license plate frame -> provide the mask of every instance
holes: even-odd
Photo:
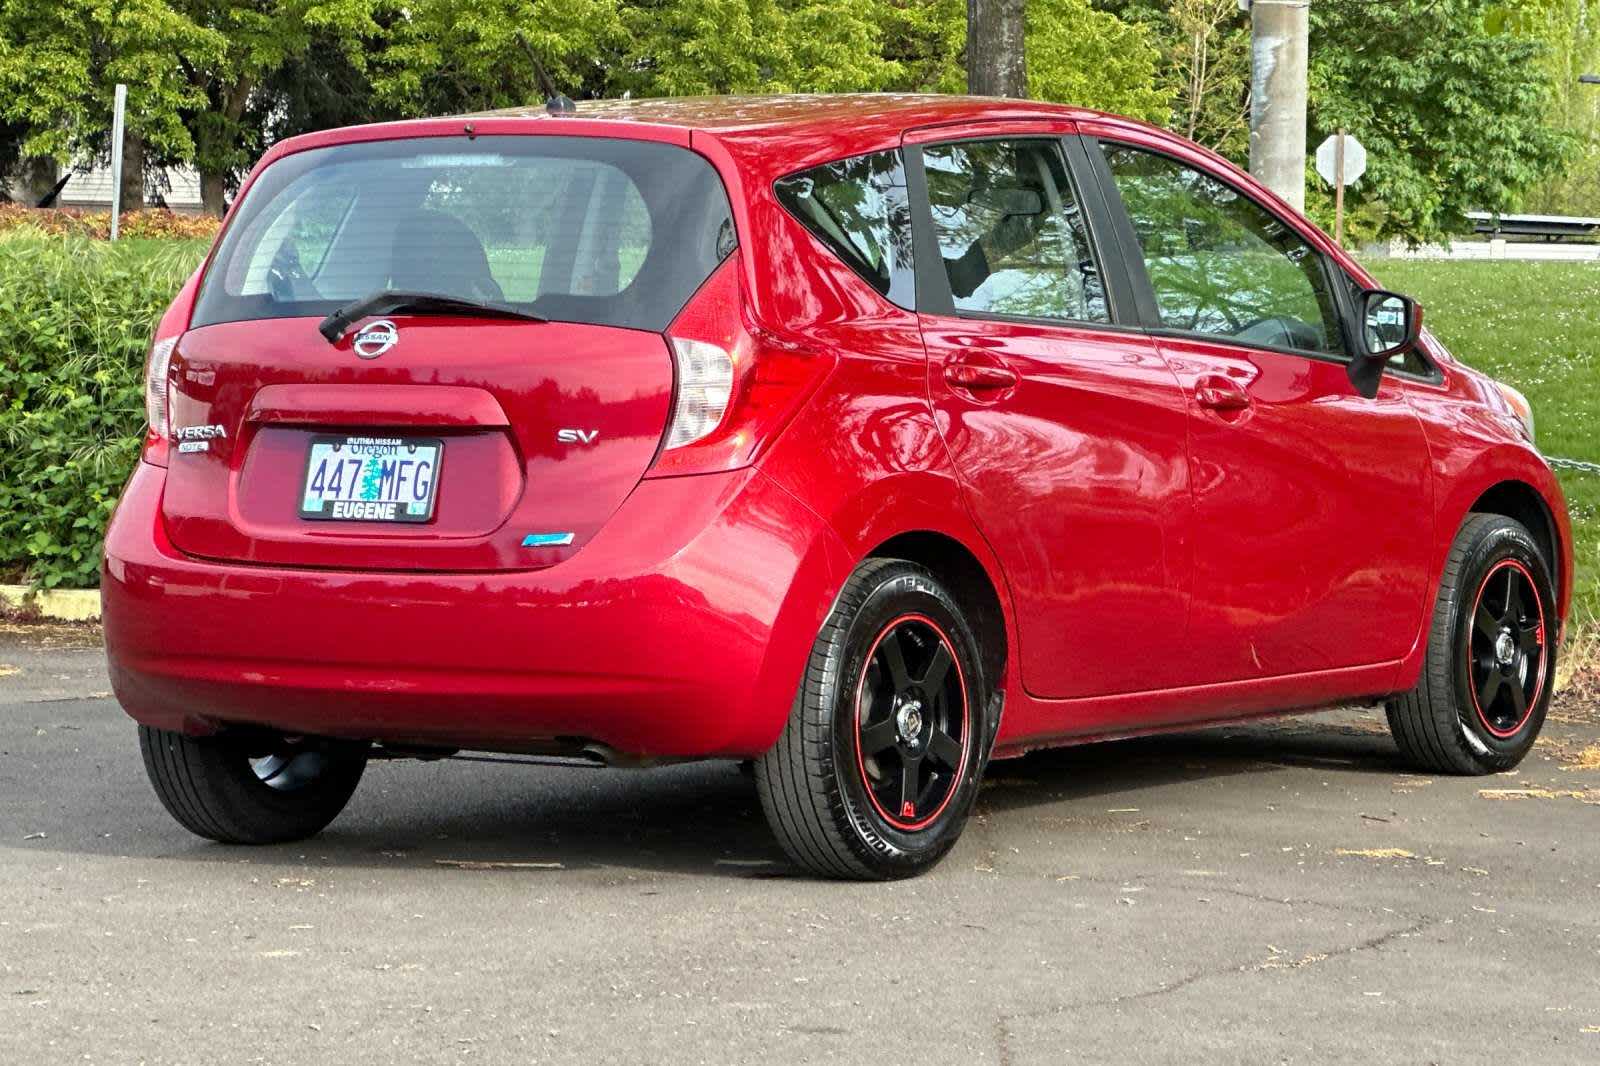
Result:
[[[432,520],[436,511],[445,442],[440,438],[408,435],[316,434],[311,439],[299,484],[298,517],[308,521],[351,522],[383,525],[425,523]],[[319,506],[315,509],[308,508],[312,480],[319,460],[347,447],[360,448],[361,467],[348,471],[352,486],[366,474],[368,461],[381,462],[391,457],[397,462],[430,457],[432,463],[425,502],[413,499],[371,500],[355,497],[340,499],[326,498],[325,490],[318,490]],[[395,475],[397,496],[403,483],[397,470]],[[418,456],[423,449],[432,449],[430,456]],[[354,453],[342,462],[358,456]]]

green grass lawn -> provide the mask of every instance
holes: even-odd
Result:
[[[1385,285],[1414,296],[1425,306],[1425,321],[1457,358],[1522,390],[1534,407],[1538,444],[1546,454],[1600,463],[1600,263],[1377,260],[1367,264]],[[1592,627],[1600,618],[1600,475],[1560,471],[1576,536],[1576,622]]]

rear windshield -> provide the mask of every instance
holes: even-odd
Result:
[[[326,315],[348,302],[388,288],[505,303],[549,319],[661,331],[736,243],[727,196],[714,170],[701,156],[675,146],[633,140],[540,136],[484,136],[476,138],[425,138],[340,145],[290,154],[268,167],[254,183],[225,235],[198,295],[192,326],[232,321]]]

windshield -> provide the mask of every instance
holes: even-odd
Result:
[[[544,136],[486,136],[475,138],[424,138],[339,145],[292,154],[272,164],[251,187],[217,252],[197,298],[193,327],[238,320],[323,316],[379,290],[417,291],[504,305],[544,318],[661,331],[735,244],[727,195],[709,162],[682,147],[632,140]]]

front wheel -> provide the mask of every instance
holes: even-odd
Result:
[[[292,741],[287,738],[220,735],[201,738],[140,725],[138,734],[148,776],[163,805],[180,824],[199,836],[228,844],[268,844],[300,840],[319,833],[342,811],[360,781],[368,756],[364,744],[327,741]]]
[[[867,880],[907,877],[930,868],[955,844],[971,810],[993,730],[979,646],[959,604],[928,570],[904,560],[870,559],[851,576],[817,638],[784,734],[754,766],[762,805],[780,843],[796,863],[817,875]]]
[[[1406,758],[1421,769],[1444,773],[1485,774],[1514,768],[1532,747],[1542,727],[1554,685],[1557,621],[1554,590],[1546,563],[1527,529],[1510,518],[1475,513],[1464,523],[1453,544],[1441,580],[1421,678],[1416,688],[1386,705],[1392,735]]]

